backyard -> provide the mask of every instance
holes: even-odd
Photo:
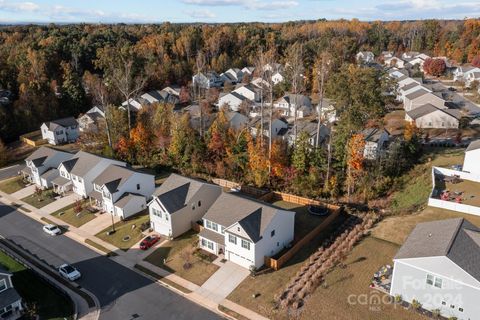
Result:
[[[17,177],[11,178],[0,182],[0,190],[8,194],[11,194],[24,188],[26,185],[24,182],[22,177],[18,176]]]
[[[449,196],[449,201],[457,201],[457,197],[459,199],[459,203],[467,205],[480,206],[480,183],[468,180],[452,181],[439,181],[436,184],[436,188],[439,192],[438,191],[438,195],[440,195],[442,191],[447,191]]]
[[[44,190],[39,194],[35,194],[35,193],[22,199],[21,200],[33,206],[38,209],[39,209],[55,201],[56,200],[55,198],[56,194],[51,190]]]
[[[107,242],[124,251],[126,251],[131,248],[134,244],[138,242],[143,238],[143,234],[141,230],[142,223],[149,223],[149,215],[144,211],[139,214],[125,220],[114,223],[115,229],[115,233],[107,236],[107,232],[113,228],[108,227],[97,234],[96,237],[97,237]]]
[[[219,267],[211,262],[215,258],[209,254],[202,251],[198,251],[196,244],[198,240],[197,233],[190,231],[185,234],[164,244],[147,257],[145,261],[162,268],[196,284],[201,285],[216,272]],[[186,262],[190,263],[190,268],[183,268]]]
[[[24,303],[28,305],[35,305],[36,312],[37,312],[41,319],[47,319],[51,320],[58,319],[73,319],[74,308],[72,302],[58,291],[45,282],[32,271],[26,268],[0,251],[0,265],[13,274],[12,280],[15,288],[23,299]]]
[[[76,203],[72,204],[53,213],[51,215],[75,227],[79,227],[88,222],[92,220],[96,217],[96,215],[87,210],[87,201],[81,201],[81,211],[77,213],[75,211]]]

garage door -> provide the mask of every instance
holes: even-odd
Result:
[[[231,261],[242,266],[243,267],[249,269],[251,265],[255,264],[254,263],[246,258],[236,254],[237,253],[231,252],[229,250],[228,259]]]

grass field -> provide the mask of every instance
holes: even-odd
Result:
[[[11,194],[22,189],[26,186],[24,182],[23,181],[22,177],[18,176],[18,177],[11,178],[0,182],[0,190],[8,194]]]
[[[21,200],[39,209],[55,201],[56,200],[53,196],[52,198],[53,191],[51,190],[46,190],[45,192],[44,190],[40,196],[33,194],[29,196],[22,199]]]
[[[162,268],[183,278],[198,285],[202,285],[207,279],[217,271],[219,267],[197,255],[198,254],[191,254],[196,250],[197,235],[192,230],[178,238],[170,241],[158,248],[144,260],[148,262]],[[183,266],[185,262],[185,254],[190,258],[191,267],[186,270]],[[164,258],[166,262],[164,265]]]
[[[417,165],[408,173],[403,178],[403,184],[399,191],[395,192],[391,198],[391,206],[390,208],[394,214],[403,213],[410,213],[418,210],[426,206],[432,187],[432,179],[431,170],[432,166],[448,167],[455,164],[459,164],[463,163],[463,159],[464,149],[446,149],[428,155],[425,162]]]
[[[72,302],[67,298],[40,278],[33,272],[9,257],[2,252],[0,252],[0,265],[1,265],[13,274],[12,280],[15,288],[23,299],[28,305],[35,304],[36,309],[41,319],[55,320],[66,319],[73,319],[74,308]]]
[[[149,222],[149,215],[144,213],[133,217],[128,219],[129,220],[120,221],[114,224],[116,232],[111,235],[106,235],[107,231],[111,230],[111,227],[107,227],[95,236],[111,244],[124,251],[126,251],[143,238],[143,235],[140,228],[143,222]],[[127,241],[122,240],[127,236],[131,238]],[[132,225],[136,225],[134,229],[132,229]]]
[[[326,216],[325,217],[309,214],[307,206],[300,205],[284,201],[277,201],[272,204],[290,211],[296,211],[295,220],[295,228],[294,232],[296,240],[302,238],[325,220]]]
[[[86,203],[83,203],[83,210],[78,214],[74,212],[75,204],[72,204],[53,213],[51,215],[75,227],[79,227],[88,222],[94,219],[96,216],[90,212],[85,209]]]

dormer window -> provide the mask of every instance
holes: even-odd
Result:
[[[140,190],[140,184],[137,184],[136,188],[137,186],[137,190]]]
[[[272,230],[271,233],[271,237],[274,237],[275,235],[275,230]]]

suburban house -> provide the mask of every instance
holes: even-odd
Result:
[[[15,289],[13,285],[12,278],[13,274],[4,269],[0,265],[0,319],[7,319],[12,320],[19,319],[22,315],[23,306],[22,305],[22,299],[18,293]]]
[[[265,80],[259,77],[255,77],[250,83],[252,85],[257,88],[262,89],[270,88],[269,87],[269,83]]]
[[[437,95],[422,88],[422,89],[412,92],[404,96],[404,109],[408,112],[419,107],[424,105],[428,103],[429,104],[433,105],[438,108],[445,108],[445,100]]]
[[[473,82],[477,81],[478,83],[480,80],[480,71],[475,71],[473,72],[469,72],[465,77],[465,85],[467,86],[471,86]]]
[[[245,102],[245,103],[252,104],[253,103],[249,99],[242,95],[234,91],[231,92],[226,94],[220,97],[218,101],[218,106],[220,110],[227,106],[230,110],[234,111],[238,111],[240,110],[240,106]]]
[[[469,74],[472,73],[476,72],[480,72],[480,68],[472,66],[466,65],[464,66],[460,66],[456,68],[453,72],[453,76],[454,76],[453,80],[456,81],[466,81]]]
[[[282,118],[278,119],[272,119],[272,138],[276,138],[283,135],[287,132],[288,128],[288,123],[285,119]],[[259,130],[261,126],[261,117],[256,117],[251,119],[248,126],[253,137],[256,137]],[[270,135],[269,125],[269,121],[267,117],[264,117],[263,128],[264,136],[269,137]]]
[[[68,117],[61,119],[55,120],[43,123],[40,128],[42,135],[42,139],[47,140],[49,144],[54,145],[75,142],[79,136],[79,131],[78,124],[77,120],[73,117]]]
[[[402,53],[401,58],[405,60],[409,60],[414,58],[420,54],[419,52],[413,51],[408,51],[410,52],[406,52]]]
[[[374,128],[367,128],[361,132],[364,138],[365,144],[363,154],[366,159],[372,160],[377,159],[380,155],[384,153],[387,147],[389,139],[390,139],[390,135],[388,131],[384,129]]]
[[[428,201],[429,206],[451,210],[469,214],[480,216],[480,206],[478,202],[478,190],[480,190],[480,140],[476,140],[471,142],[465,152],[463,167],[454,169],[455,168],[432,167],[432,189]]]
[[[297,121],[297,140],[301,133],[305,132],[308,136],[308,141],[311,146],[315,146],[316,144],[318,121]],[[291,146],[295,144],[295,133],[293,125],[288,130],[284,137],[289,145]],[[326,139],[329,136],[330,132],[329,128],[322,124],[320,127],[320,144],[322,144]]]
[[[388,57],[384,59],[384,64],[385,66],[394,67],[401,69],[405,68],[404,67],[404,63],[405,63],[402,59],[392,56],[393,57]]]
[[[236,263],[245,268],[260,268],[264,263],[266,256],[271,257],[290,245],[294,238],[295,212],[287,211],[262,202],[230,193],[223,192],[207,211],[203,218],[203,228],[199,234],[199,247],[216,255],[224,255],[225,259]]]
[[[247,75],[252,76],[255,70],[255,67],[245,67],[240,71],[244,74],[242,75]]]
[[[432,92],[432,90],[431,90],[425,86],[416,82],[412,82],[408,84],[403,86],[398,89],[398,94],[396,99],[403,102],[405,98],[405,96],[409,94],[417,91],[422,89],[428,92]]]
[[[260,93],[259,89],[250,84],[246,85],[239,85],[236,89],[232,91],[243,96],[251,101],[258,102],[260,101]]]
[[[317,112],[319,112],[321,117],[322,121],[326,121],[330,123],[334,123],[338,120],[337,115],[336,109],[332,100],[325,98],[323,98],[320,108],[320,102],[317,106]]]
[[[276,85],[284,81],[285,79],[281,72],[277,71],[278,72],[274,72],[271,77],[273,84]]]
[[[411,77],[406,76],[402,76],[398,78],[397,79],[398,88],[400,88],[406,85],[413,83],[421,84],[422,83],[421,79],[409,78]]]
[[[98,106],[94,106],[84,114],[80,116],[77,120],[79,127],[80,132],[93,131],[93,132],[97,131],[100,123],[105,121],[105,114],[104,110],[100,107]]]
[[[126,163],[103,157],[82,151],[79,151],[69,159],[63,162],[58,166],[59,176],[52,181],[53,190],[59,194],[63,194],[69,191],[74,190],[72,191],[85,199],[93,190],[93,180],[110,165],[126,166]]]
[[[439,108],[435,106],[430,103],[426,103],[411,110],[406,112],[405,119],[407,121],[415,124],[417,128],[458,128],[460,123],[462,116],[461,112],[457,109]]]
[[[356,54],[356,59],[357,63],[360,63],[369,64],[374,62],[374,55],[372,52],[368,51],[361,51]]]
[[[222,188],[216,185],[185,177],[175,174],[171,174],[153,194],[153,199],[148,203],[150,218],[150,222],[152,229],[162,235],[172,238],[178,237],[192,228],[192,224],[201,221],[207,211],[220,195],[222,192]]]
[[[385,59],[390,58],[394,56],[394,52],[392,51],[382,51],[381,56]]]
[[[247,126],[249,121],[248,117],[238,112],[226,112],[225,117],[226,115],[226,118],[229,123],[229,127],[235,130],[241,130]]]
[[[44,189],[50,188],[52,185],[52,181],[59,176],[58,166],[63,162],[71,158],[73,154],[66,152],[60,151],[47,147],[42,146],[25,159],[26,167],[21,172],[24,178],[29,181],[36,184],[39,188]]]
[[[157,103],[166,103],[174,105],[178,105],[180,102],[179,95],[179,91],[173,87],[167,87],[161,90],[152,90],[145,93],[134,99],[134,98],[128,99],[129,103],[125,100],[122,104],[120,108],[127,111],[128,104],[130,104],[131,111],[139,111],[145,106],[151,105]]]
[[[221,79],[222,77],[223,82],[228,82],[232,84],[236,84],[241,82],[243,78],[243,73],[240,69],[236,68],[231,68],[224,72],[225,73],[220,74]]]
[[[312,105],[310,100],[307,96],[300,94],[286,94],[281,98],[274,102],[273,107],[280,112],[281,116],[291,117],[295,117],[295,106],[297,106],[297,117],[300,118],[306,117],[312,113]]]
[[[154,176],[136,171],[126,167],[110,164],[107,168],[100,173],[93,181],[93,189],[88,195],[93,204],[106,212],[124,219],[129,217],[147,208],[147,202],[151,197],[155,188]]]
[[[212,71],[211,72],[203,73],[199,73],[195,74],[192,78],[192,83],[194,86],[198,86],[200,88],[207,89],[217,87],[222,87],[224,83],[224,81],[216,72]]]
[[[401,296],[402,300],[411,303],[415,300],[419,302],[423,308],[431,311],[437,309],[443,317],[462,320],[477,319],[480,312],[480,306],[479,302],[480,292],[480,229],[468,221],[462,218],[456,218],[429,222],[419,223],[410,234],[393,259],[394,263],[390,292],[391,296]]]

